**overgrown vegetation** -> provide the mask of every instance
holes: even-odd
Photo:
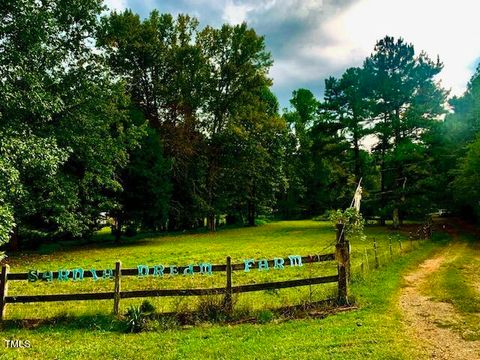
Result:
[[[350,238],[357,238],[363,240],[366,238],[364,231],[365,222],[363,218],[361,213],[354,208],[349,208],[344,211],[339,209],[335,211],[331,211],[329,215],[329,220],[333,223],[335,227],[339,224],[344,224],[344,229],[345,235]]]

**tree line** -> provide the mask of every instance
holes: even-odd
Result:
[[[13,250],[28,239],[27,247],[42,241],[89,236],[104,225],[102,216],[114,219],[114,232],[119,240],[122,233],[140,231],[170,231],[205,227],[214,232],[221,216],[227,223],[253,225],[258,214],[287,219],[311,217],[331,209],[348,207],[356,185],[362,178],[365,214],[383,221],[391,218],[398,227],[404,218],[421,217],[438,208],[454,209],[473,219],[480,215],[478,187],[480,154],[479,125],[479,71],[474,75],[464,96],[450,99],[435,77],[442,69],[442,63],[422,52],[416,55],[412,44],[388,36],[380,40],[362,66],[348,69],[338,78],[326,78],[324,99],[317,99],[309,89],[293,90],[289,108],[281,110],[267,73],[274,62],[262,37],[246,24],[200,27],[197,19],[187,15],[174,16],[153,11],[145,20],[130,10],[108,13],[100,0],[52,1],[6,0],[0,7],[0,243],[9,242]]]

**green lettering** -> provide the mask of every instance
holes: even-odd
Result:
[[[212,264],[210,263],[200,263],[199,265],[200,269],[200,273],[205,274],[207,274],[211,275],[212,273]]]
[[[145,265],[138,265],[137,268],[139,277],[143,277],[149,275],[149,267]]]
[[[42,280],[48,281],[49,282],[53,281],[53,272],[51,271],[47,271],[42,274]]]
[[[92,268],[90,271],[92,274],[93,280],[96,281],[99,279],[99,278],[95,269]]]
[[[289,260],[290,260],[290,264],[293,268],[295,266],[299,266],[299,267],[303,266],[302,261],[302,260],[301,256],[295,255],[292,255],[288,256]]]
[[[268,271],[269,269],[268,260],[264,259],[262,259],[258,261],[258,268],[261,272],[261,270],[266,270]]]
[[[186,275],[193,275],[194,269],[193,263],[189,265],[184,269],[183,274]]]
[[[252,267],[254,263],[254,259],[247,259],[249,260],[244,260],[244,266],[245,266],[244,270],[245,272],[249,272],[251,267]]]
[[[274,258],[274,269],[282,269],[283,271],[284,267],[284,262],[285,262],[283,258]]]
[[[61,281],[68,281],[70,272],[70,270],[59,270],[58,273],[58,280]]]
[[[177,275],[178,275],[178,270],[177,266],[172,266],[174,265],[170,266],[170,275],[174,276]]]
[[[105,281],[107,279],[112,279],[114,277],[113,273],[113,269],[106,269],[102,271],[104,272],[103,273],[102,277]]]
[[[72,269],[72,277],[74,281],[83,280],[84,276],[84,270],[82,268]]]
[[[29,270],[28,273],[28,281],[31,282],[36,282],[38,279],[38,270]]]
[[[165,269],[163,265],[156,265],[155,267],[154,265],[153,276],[163,276],[164,274],[163,275],[164,269]]]

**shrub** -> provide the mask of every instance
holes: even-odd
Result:
[[[258,323],[263,324],[271,322],[274,318],[274,315],[272,311],[268,310],[263,310],[258,313],[257,318]]]
[[[223,297],[206,296],[200,299],[198,306],[198,316],[199,320],[204,321],[218,322],[222,322],[227,320],[228,316],[227,310],[224,303]]]
[[[141,312],[144,314],[150,314],[154,313],[156,309],[154,305],[148,300],[144,300],[141,305],[140,308]]]
[[[145,330],[147,326],[147,318],[139,306],[130,306],[127,311],[126,318],[127,328],[129,332],[138,333]]]
[[[364,226],[365,222],[360,212],[359,212],[354,208],[349,208],[344,211],[339,209],[331,212],[329,217],[334,226],[339,223],[346,225],[344,229],[346,235],[351,238],[357,238],[361,240],[365,240],[364,230]]]

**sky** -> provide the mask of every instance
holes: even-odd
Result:
[[[372,53],[376,41],[386,35],[403,38],[414,45],[417,53],[424,49],[431,58],[439,56],[445,67],[437,79],[454,95],[462,94],[480,59],[480,47],[476,44],[480,35],[480,28],[477,24],[480,4],[477,0],[268,0],[105,0],[110,9],[121,10],[128,8],[145,17],[154,9],[174,14],[187,13],[196,16],[202,25],[219,26],[224,23],[238,24],[245,21],[265,38],[268,50],[272,53],[274,64],[270,72],[274,83],[273,90],[283,107],[288,106],[292,91],[301,87],[309,89],[319,97],[323,96],[325,78],[332,76],[338,77],[349,67],[362,65],[364,59]]]

